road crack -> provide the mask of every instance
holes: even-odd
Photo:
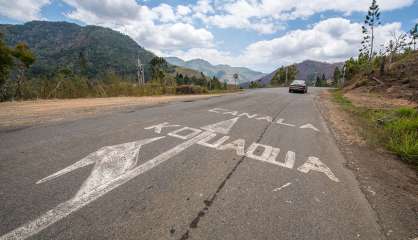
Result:
[[[225,186],[227,182],[246,158],[245,154],[244,156],[241,157],[217,188],[214,194],[208,199],[204,200],[205,207],[200,210],[195,218],[190,222],[189,227],[185,233],[178,239],[181,240],[186,240],[189,238],[191,229],[196,229],[202,217],[203,217],[208,213],[209,209],[213,204],[217,198],[218,195]],[[278,111],[273,118],[273,121],[266,125],[259,136],[258,137],[255,142],[259,144],[267,131],[277,118],[287,107],[291,102],[292,101],[288,101],[283,107],[283,108]]]

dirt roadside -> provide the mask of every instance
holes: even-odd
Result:
[[[352,119],[348,113],[343,111],[337,104],[332,101],[332,96],[329,92],[325,92],[317,98],[322,114],[328,123],[337,141],[339,148],[347,160],[346,165],[355,175],[364,194],[371,206],[375,211],[381,228],[387,239],[394,240],[418,239],[418,179],[416,170],[397,159],[398,158],[382,149],[377,149],[368,145],[358,132],[356,122]],[[370,107],[382,107],[381,104],[388,104],[381,98],[373,98],[369,101],[364,102],[365,96],[352,94],[346,97],[353,101],[353,104],[366,104]]]
[[[0,128],[16,128],[30,125],[67,120],[72,120],[104,113],[120,109],[139,106],[150,106],[172,102],[183,101],[190,101],[220,96],[221,94],[210,94],[205,95],[193,95],[171,96],[134,97],[91,98],[71,99],[40,100],[13,102],[6,102],[0,103]]]

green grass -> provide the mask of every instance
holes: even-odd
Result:
[[[333,92],[333,100],[340,105],[343,109],[351,114],[358,122],[360,132],[370,144],[382,146],[397,155],[403,160],[414,165],[418,166],[418,112],[416,109],[408,108],[401,108],[388,110],[386,109],[369,109],[367,108],[354,106],[348,99],[344,97],[341,91],[338,90]]]
[[[334,97],[334,101],[338,103],[342,106],[348,110],[353,110],[352,107],[354,107],[351,102],[346,98],[343,95],[340,90],[336,90],[333,95]]]

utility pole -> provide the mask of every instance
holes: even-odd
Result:
[[[139,56],[138,55],[137,62],[137,75],[138,85],[140,86],[144,84],[145,84],[144,75],[144,70],[143,65],[140,60]]]

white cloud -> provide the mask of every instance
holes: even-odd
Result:
[[[207,30],[203,28],[197,28],[190,24],[182,14],[188,14],[187,6],[180,7],[175,10],[168,4],[160,4],[159,6],[152,8],[138,4],[135,0],[91,0],[87,1],[83,0],[63,0],[75,9],[66,16],[88,24],[93,24],[112,28],[118,30],[127,34],[134,38],[139,44],[145,47],[159,52],[178,49],[208,46],[213,46],[213,35]]]
[[[190,7],[183,5],[178,5],[176,9],[177,14],[181,16],[184,16],[189,14],[193,11],[190,8]]]
[[[187,60],[195,58],[203,58],[214,64],[218,64],[225,63],[234,66],[244,66],[266,72],[269,72],[280,66],[300,62],[307,59],[332,62],[344,61],[350,57],[354,57],[358,55],[358,51],[362,37],[361,28],[361,24],[342,18],[331,18],[319,22],[308,29],[300,29],[288,32],[282,36],[269,40],[259,41],[249,45],[245,49],[241,54],[235,55],[212,48],[195,48],[184,51],[174,51],[169,54],[183,58]],[[397,22],[379,26],[376,30],[376,45],[377,47],[391,39],[391,32],[401,32],[401,24]]]
[[[153,12],[157,14],[158,14],[158,20],[162,22],[175,22],[177,19],[177,17],[174,12],[171,6],[163,3],[163,4],[160,5],[152,9]]]
[[[176,56],[183,59],[184,60],[189,60],[198,58],[203,59],[210,62],[212,64],[227,64],[234,65],[236,62],[237,64],[236,57],[232,56],[230,52],[226,52],[220,51],[214,48],[192,48],[185,51],[181,50],[173,51],[165,54],[165,56]]]
[[[194,12],[204,14],[213,13],[214,11],[213,7],[212,6],[212,1],[210,0],[198,0],[196,4],[192,7]]]
[[[152,8],[140,3],[136,0],[61,0],[73,8],[66,16],[84,23],[108,27],[126,33],[134,39],[141,45],[161,55],[175,55],[186,59],[197,58],[206,59],[215,64],[225,63],[235,66],[245,66],[264,71],[269,71],[278,66],[308,59],[331,61],[341,61],[349,57],[357,55],[361,38],[361,23],[352,22],[343,18],[322,19],[317,24],[307,25],[307,29],[301,29],[290,31],[272,39],[255,42],[249,45],[239,54],[235,54],[217,49],[213,34],[206,28],[211,27],[243,29],[263,34],[271,34],[286,28],[288,20],[304,18],[330,11],[346,14],[354,12],[364,12],[368,7],[371,0],[347,0],[343,1],[323,0],[198,0],[193,4],[176,6],[163,3]],[[23,21],[41,18],[40,13],[42,8],[52,0],[0,0],[0,15]],[[378,27],[376,34],[378,41],[377,46],[391,38],[390,32],[401,31],[401,23],[392,23]],[[415,0],[378,0],[382,12],[412,5]],[[195,27],[201,23],[198,18],[208,27]]]
[[[280,37],[269,40],[256,42],[248,46],[240,59],[251,59],[251,62],[243,62],[243,64],[255,68],[262,69],[268,66],[276,66],[298,62],[309,59],[334,62],[339,61],[343,61],[350,57],[357,56],[362,36],[360,23],[355,23],[343,18],[330,18],[315,24],[311,29],[291,31]],[[401,32],[401,24],[396,22],[380,26],[376,30],[376,45],[377,47],[386,42],[391,38],[391,32]]]
[[[35,1],[29,0],[0,0],[0,16],[20,21],[26,21],[38,19],[41,19],[40,12],[43,7],[51,2],[48,0],[39,0]]]
[[[370,0],[347,0],[343,1],[327,0],[305,0],[301,1],[285,0],[262,0],[258,1],[252,0],[219,0],[212,3],[215,9],[215,14],[207,13],[203,14],[200,12],[194,16],[200,19],[207,24],[216,26],[222,28],[233,28],[254,30],[259,33],[272,33],[277,31],[283,29],[283,22],[296,19],[306,18],[318,13],[322,13],[328,11],[334,11],[343,13],[347,15],[353,12],[365,12],[370,4]],[[402,8],[413,4],[415,0],[380,0],[378,3],[382,11],[392,10]],[[205,1],[208,5],[212,2]]]

